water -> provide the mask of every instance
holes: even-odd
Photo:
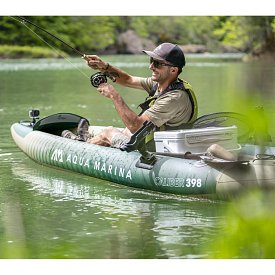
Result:
[[[88,70],[83,61],[78,59],[72,59],[70,64],[63,60],[1,60],[0,65],[0,198],[0,258],[21,258],[42,259],[46,258],[95,259],[174,259],[189,259],[206,257],[210,252],[207,248],[222,228],[218,225],[223,218],[228,202],[210,200],[161,194],[125,187],[109,182],[39,165],[31,160],[16,147],[10,136],[10,125],[16,121],[28,118],[28,109],[39,108],[43,117],[58,112],[72,112],[88,118],[92,125],[114,125],[120,127],[122,124],[110,100],[102,96],[90,85],[88,77],[93,71]],[[183,77],[192,84],[197,94],[200,114],[222,111],[243,111],[252,110],[255,105],[263,105],[268,115],[270,126],[274,124],[274,93],[275,89],[274,68],[271,63],[265,62],[242,63],[237,56],[190,56]],[[150,74],[146,56],[108,56],[106,60],[133,74],[146,76]],[[144,93],[119,87],[114,84],[130,107],[138,113],[137,105],[144,100]],[[275,138],[274,129],[270,127],[271,136]]]

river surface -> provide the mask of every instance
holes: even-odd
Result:
[[[43,166],[32,161],[17,148],[10,135],[10,125],[20,120],[28,119],[28,111],[33,108],[40,109],[41,117],[60,112],[72,112],[88,118],[91,125],[106,125],[123,126],[110,100],[100,95],[90,84],[89,76],[95,71],[88,70],[81,59],[63,60],[0,60],[0,248],[0,258],[51,259],[55,258],[76,259],[190,259],[207,257],[210,252],[207,248],[222,229],[220,223],[224,218],[226,208],[230,202],[160,194],[132,188],[86,176]],[[213,112],[226,111],[250,112],[257,105],[264,106],[268,119],[271,137],[275,137],[274,128],[275,92],[275,67],[271,62],[261,62],[243,63],[237,55],[189,55],[187,59],[187,66],[181,77],[191,83],[197,95],[200,115]],[[148,58],[144,56],[104,56],[105,60],[133,74],[141,76],[149,76]],[[130,107],[138,113],[137,105],[146,97],[143,92],[119,87],[114,84]]]

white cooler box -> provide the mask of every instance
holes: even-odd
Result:
[[[171,130],[173,131],[158,131],[154,133],[154,138],[156,146],[156,152],[162,152],[183,153],[187,152],[196,153],[205,153],[208,147],[214,144],[218,144],[224,148],[230,151],[238,150],[240,147],[237,141],[237,126],[231,126],[229,127],[210,127],[199,129]]]

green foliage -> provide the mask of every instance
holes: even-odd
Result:
[[[244,34],[244,30],[238,26],[239,22],[237,21],[239,21],[238,17],[231,17],[233,18],[229,18],[222,23],[221,27],[214,30],[214,35],[225,45],[230,45],[237,48],[241,48],[243,44],[245,44],[247,40],[247,35],[244,37],[241,36]],[[239,38],[243,37],[242,38],[242,39]]]
[[[114,25],[110,17],[86,17],[46,16],[25,17],[27,19],[60,38],[73,47],[90,51],[103,49],[114,43]],[[56,39],[53,38],[42,31],[28,24],[24,25],[20,20],[14,20],[12,17],[0,17],[0,40],[2,45],[5,44],[27,46],[38,46],[47,47],[45,41],[55,48],[66,51],[70,54],[74,54],[71,50]]]
[[[264,50],[275,51],[275,17],[269,16],[157,16],[33,16],[26,18],[64,40],[65,42],[81,51],[92,53],[102,52],[111,47],[117,48],[119,35],[127,30],[131,29],[135,31],[140,37],[150,39],[156,44],[168,41],[179,44],[205,44],[210,51],[220,51],[222,46],[230,46],[246,52],[252,52],[259,49]],[[72,55],[74,52],[60,42],[39,30],[27,24],[24,26],[20,20],[15,20],[11,17],[3,16],[0,19],[0,45],[7,45],[36,46],[47,47],[43,39],[53,46],[58,48]]]
[[[275,230],[275,196],[274,192],[267,190],[266,192],[262,191],[254,191],[237,200],[232,202],[228,208],[228,212],[221,228],[220,234],[217,237],[212,246],[207,248],[210,251],[212,251],[208,258],[219,258],[230,259],[234,258],[243,259],[268,259],[275,258]]]
[[[106,48],[110,45],[114,44],[115,40],[114,26],[114,22],[112,22],[111,17],[103,16],[98,16],[96,17],[67,17],[68,23],[68,33],[71,38],[73,38],[73,46],[78,49],[82,49],[87,52],[91,52],[101,50]]]
[[[170,41],[179,44],[202,44],[207,45],[214,37],[211,33],[213,29],[215,22],[214,18],[205,16],[200,17],[194,16],[183,16],[181,17],[177,16],[173,17],[163,16],[153,16],[149,17],[135,17],[131,18],[130,27],[135,30],[138,35],[145,38],[152,39],[156,44],[161,43],[166,41]]]
[[[49,48],[42,47],[38,46],[22,46],[4,45],[0,45],[0,58],[56,58],[65,57],[68,55],[67,54],[61,51],[56,52]]]
[[[252,52],[258,49],[269,50],[275,51],[275,26],[274,28],[275,17],[269,16],[253,16],[241,17],[234,16],[230,17],[224,18],[219,27],[214,30],[214,35],[225,45],[229,45],[237,48],[244,51],[248,52]]]

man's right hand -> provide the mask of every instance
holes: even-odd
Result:
[[[103,61],[102,59],[95,55],[84,55],[82,58],[86,60],[88,66],[95,70],[101,70],[105,71],[108,67],[109,66],[108,63]]]

